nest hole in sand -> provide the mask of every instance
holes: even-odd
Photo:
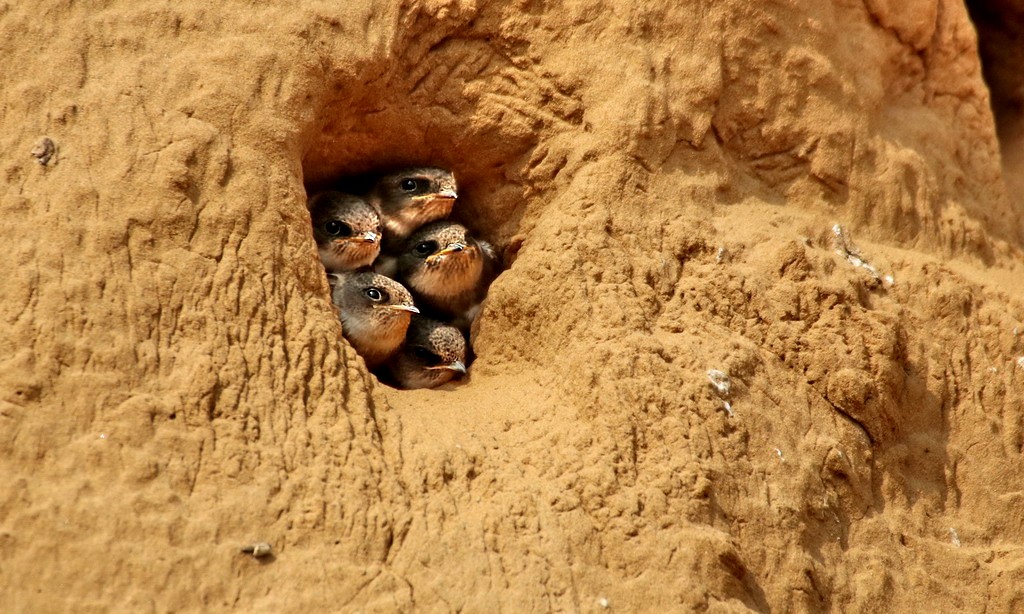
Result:
[[[457,183],[458,197],[448,218],[467,227],[473,236],[492,245],[498,257],[499,273],[506,269],[523,239],[518,230],[526,210],[527,188],[523,174],[537,139],[531,134],[503,129],[502,117],[486,117],[481,110],[480,98],[469,93],[469,81],[457,78],[457,69],[437,65],[424,67],[422,61],[413,66],[368,66],[339,78],[323,101],[309,135],[302,165],[307,197],[329,189],[358,194],[366,191],[376,177],[393,170],[415,167],[434,167],[452,171]],[[448,72],[449,78],[432,79],[422,71]],[[467,366],[473,358],[470,333],[467,337]],[[381,369],[370,369],[387,384],[396,385],[393,379],[381,376]]]
[[[1004,169],[1012,195],[1020,188],[1024,188],[1024,110],[1024,71],[1020,70],[1024,62],[1024,6],[1015,0],[967,0],[966,5],[977,32],[979,53],[982,65],[983,76],[990,93],[990,101],[997,128]]]

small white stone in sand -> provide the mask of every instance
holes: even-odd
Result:
[[[1016,363],[1019,367],[1024,368],[1024,356],[1021,356],[1017,358]]]
[[[854,266],[865,269],[871,276],[882,283],[883,287],[891,287],[894,283],[894,279],[892,275],[881,276],[875,267],[863,259],[858,249],[851,245],[844,228],[840,224],[835,224],[832,229],[835,238],[836,252]]]
[[[261,558],[270,555],[272,551],[272,547],[269,543],[263,542],[259,542],[242,547],[241,552],[249,554],[256,558]]]
[[[785,462],[784,456],[781,450],[777,448],[775,449],[774,450],[775,454],[777,455],[781,462]]]
[[[720,396],[725,397],[729,396],[731,388],[731,382],[730,378],[725,372],[715,369],[707,370],[707,377]]]
[[[961,542],[955,529],[951,527],[949,530],[949,532],[953,545],[958,548],[961,547]]]
[[[728,401],[724,401],[724,408],[725,410],[728,414],[730,418],[735,416],[735,415],[731,407],[731,403]]]
[[[606,597],[602,597],[598,599],[598,604],[601,608],[605,608],[605,609],[609,608],[609,601]]]

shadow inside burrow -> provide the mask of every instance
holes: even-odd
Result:
[[[412,81],[412,75],[383,76],[369,83],[339,83],[317,114],[318,119],[312,128],[302,162],[303,179],[308,196],[325,189],[363,191],[374,177],[403,168],[438,167],[454,172],[459,197],[449,218],[464,225],[480,237],[500,248],[508,244],[520,227],[529,188],[526,176],[531,156],[539,141],[537,133],[523,130],[521,124],[503,117],[495,118],[480,110],[482,98],[463,95],[464,82],[446,79],[439,89],[430,90]]]
[[[1002,146],[1008,137],[1015,136],[1024,117],[1024,92],[1021,88],[1024,79],[1019,70],[1020,62],[1024,57],[1024,49],[1019,45],[1024,36],[1024,8],[1002,0],[967,0],[966,7],[977,32],[979,58],[981,62],[982,74],[990,94],[990,102]]]
[[[989,91],[989,100],[995,123],[1004,179],[1011,201],[1019,208],[1024,207],[1024,73],[1020,69],[1024,54],[1024,6],[1007,0],[968,0],[965,4],[977,34],[978,53],[982,70],[982,76]],[[1019,233],[1014,239],[1024,239]],[[1014,229],[1020,233],[1024,233],[1024,229]],[[999,229],[1000,233],[1007,229]]]

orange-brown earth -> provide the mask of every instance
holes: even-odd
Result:
[[[299,8],[243,2],[42,2],[0,2],[2,204],[6,268],[0,307],[0,591],[5,611],[582,611],[1019,611],[1024,605],[1024,224],[1020,144],[1011,70],[996,68],[998,132],[967,7],[955,0],[649,2],[414,0],[399,2],[303,2]],[[305,190],[338,177],[408,163],[448,166],[462,183],[457,217],[517,257],[491,288],[474,342],[478,357],[466,382],[434,391],[397,391],[378,384],[341,336],[310,232]],[[57,154],[45,167],[29,154],[44,135],[56,142]],[[713,368],[730,376],[729,393],[715,391],[706,375]],[[274,556],[257,560],[238,549],[263,540]],[[995,68],[1011,46],[984,39]],[[1007,22],[1015,4],[990,2]]]

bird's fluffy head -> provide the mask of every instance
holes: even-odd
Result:
[[[418,292],[429,295],[454,294],[465,291],[477,284],[483,271],[483,254],[479,246],[464,226],[455,222],[441,221],[424,226],[409,237],[399,258],[399,272]]]
[[[404,286],[389,278],[370,271],[357,271],[337,276],[332,295],[333,302],[338,307],[344,335],[369,364],[384,358],[398,347],[404,338],[413,313],[418,313],[410,293]]]
[[[419,388],[433,388],[465,373],[466,349],[465,339],[461,332],[453,326],[421,316],[415,316],[408,330],[405,343],[397,357],[393,370],[394,377],[399,386],[410,389]]]
[[[400,239],[405,237],[416,228],[429,222],[446,218],[450,213],[457,197],[457,189],[454,175],[449,171],[440,168],[423,167],[407,169],[383,176],[377,181],[373,190],[372,199],[379,207],[389,233]]]
[[[315,239],[323,262],[328,271],[350,271],[371,264],[379,253],[382,237],[382,225],[376,210],[367,202],[355,196],[338,192],[324,192],[315,195],[309,202]]]
[[[414,306],[411,294],[404,286],[392,279],[369,270],[361,270],[337,276],[340,281],[335,284],[333,295],[334,302],[340,309],[353,311],[366,310],[401,311],[410,312],[410,308]]]

